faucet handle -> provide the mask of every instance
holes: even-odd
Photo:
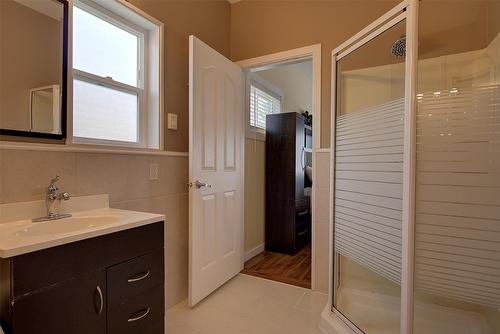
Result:
[[[65,192],[61,194],[60,197],[62,199],[65,201],[69,200],[71,197],[71,195],[67,192]]]
[[[57,176],[50,181],[50,186],[54,185],[56,182],[60,180],[60,176],[59,175],[55,175]]]

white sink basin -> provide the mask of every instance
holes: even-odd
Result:
[[[123,215],[117,214],[109,214],[105,215],[85,216],[78,216],[55,220],[34,223],[29,225],[22,229],[15,232],[16,237],[33,236],[39,236],[59,234],[71,233],[83,230],[114,224],[124,217]]]
[[[72,217],[33,223],[32,218],[43,216],[46,212],[46,200],[0,204],[0,258],[7,258],[66,244],[122,231],[154,223],[165,221],[165,215],[110,208],[108,194],[75,197],[60,204],[59,212],[63,214],[72,214]]]

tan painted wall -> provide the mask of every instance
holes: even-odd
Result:
[[[330,99],[331,53],[333,49],[400,2],[389,0],[293,0],[275,1],[245,0],[231,5],[231,56],[233,60],[240,60],[313,44],[322,43],[322,122],[321,147],[329,147],[330,125]],[[420,27],[421,41],[420,57],[436,57],[443,54],[457,53],[485,48],[500,27],[497,19],[500,6],[496,0],[483,1],[457,0],[453,1],[443,0],[421,0],[421,12],[426,16]],[[366,61],[373,62],[372,66],[385,64],[379,60],[386,56],[386,52],[382,50],[378,52],[371,52]],[[391,40],[386,43],[389,49]]]
[[[169,157],[137,155],[93,154],[58,152],[45,152],[0,150],[0,203],[6,203],[42,199],[44,195],[44,188],[52,177],[57,174],[62,176],[61,188],[68,191],[74,196],[92,194],[109,193],[112,207],[163,213],[167,216],[166,233],[166,304],[168,308],[187,298],[188,271],[188,198],[186,184],[188,180],[188,157]],[[189,1],[169,1],[131,0],[132,3],[165,23],[165,112],[179,113],[179,131],[166,131],[166,150],[188,151],[188,35],[194,34],[225,55],[229,55],[230,4],[225,0]],[[158,163],[160,167],[160,179],[156,181],[149,181],[149,163]]]
[[[30,89],[61,83],[62,51],[62,26],[61,22],[15,2],[10,0],[0,2],[0,128],[5,128],[21,130],[30,130]]]
[[[500,15],[500,1],[489,0],[487,4],[487,10],[486,8],[487,13],[488,35],[488,39],[492,39],[500,33],[500,20],[498,19],[498,15]]]
[[[283,112],[301,112],[305,110],[312,112],[312,62],[308,61],[303,63],[290,65],[285,65],[262,71],[256,72],[255,74],[280,89],[283,93],[283,98],[282,102],[283,106]]]
[[[261,245],[265,242],[264,238],[265,224],[265,142],[253,139],[245,138],[245,168],[244,193],[245,197],[244,206],[245,213],[244,218],[245,248],[245,253]]]
[[[331,52],[334,48],[391,8],[400,1],[389,0],[341,1],[271,1],[245,0],[231,5],[231,58],[236,61],[304,46],[322,43],[322,122],[321,147],[329,147],[330,123],[330,90]]]
[[[151,0],[130,0],[131,3],[153,16],[165,24],[164,71],[164,96],[165,100],[164,113],[178,113],[178,130],[165,130],[165,150],[182,151],[188,151],[189,129],[188,109],[189,105],[188,92],[189,49],[188,36],[192,34],[196,36],[228,58],[230,54],[230,4],[224,0],[165,0],[161,1]]]

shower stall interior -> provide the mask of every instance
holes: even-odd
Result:
[[[434,0],[409,0],[402,3],[333,51],[331,171],[332,189],[331,232],[332,256],[331,311],[355,333],[378,334],[500,334],[500,0],[458,1]]]

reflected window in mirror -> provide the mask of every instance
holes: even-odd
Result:
[[[78,0],[73,5],[73,75],[72,86],[73,96],[72,117],[73,143],[80,144],[150,148],[156,149],[160,148],[160,103],[158,95],[159,87],[159,32],[160,26],[126,6],[121,1],[111,0],[92,1]]]
[[[31,128],[33,131],[45,133],[59,133],[61,127],[60,110],[60,89],[59,85],[52,85],[50,86],[33,89],[30,94],[31,101],[30,105],[31,121]]]
[[[67,44],[67,21],[68,3],[63,0],[0,0],[0,135],[10,135],[62,139],[65,135],[66,99]]]

